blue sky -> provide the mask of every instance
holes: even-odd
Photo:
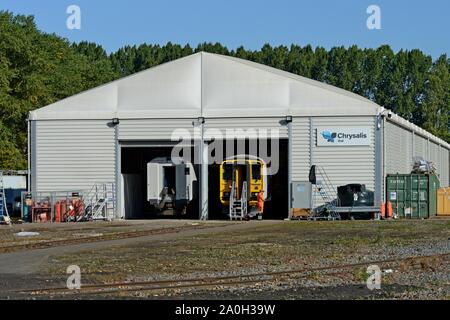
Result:
[[[275,45],[295,43],[301,45],[309,44],[328,48],[341,45],[348,46],[355,44],[361,47],[377,47],[382,44],[389,44],[394,50],[418,48],[434,57],[450,52],[450,1],[446,0],[409,1],[405,0],[280,0],[276,1],[256,0],[173,0],[169,1],[135,0],[121,1],[117,0],[0,0],[0,10],[7,10],[17,13],[34,15],[38,26],[41,30],[63,36],[72,41],[88,40],[101,44],[109,53],[123,46],[145,43],[143,42],[164,44],[168,42],[183,44],[189,43],[194,46],[201,42],[220,42],[230,48],[236,48],[241,45],[250,49],[258,49],[265,43]],[[381,9],[382,30],[369,30],[366,26],[367,15],[366,10],[370,4],[377,4]],[[66,29],[67,7],[74,4],[81,8],[81,30],[70,30]]]

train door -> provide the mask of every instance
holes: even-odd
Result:
[[[235,182],[237,194],[237,199],[241,198],[242,191],[244,182],[248,181],[249,172],[249,168],[248,164],[237,164],[233,166]]]

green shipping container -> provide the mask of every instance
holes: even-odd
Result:
[[[424,218],[429,218],[436,215],[437,207],[437,190],[440,186],[439,180],[436,175],[404,174],[395,174],[393,175],[388,175],[386,182],[386,199],[391,202],[394,216],[395,215],[401,218],[413,218],[417,219]]]

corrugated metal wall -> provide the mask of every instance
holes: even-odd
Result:
[[[194,136],[198,138],[200,133],[198,127],[194,127],[193,123],[197,122],[197,119],[126,119],[120,121],[119,132],[119,140],[171,140],[172,134],[176,129],[183,129],[188,130]],[[282,119],[274,118],[207,118],[205,124],[205,137],[208,137],[208,129],[219,129],[225,137],[227,128],[232,130],[243,129],[241,130],[255,129],[257,133],[259,129],[277,129],[281,138],[287,138],[287,127],[281,124]]]
[[[437,171],[439,175],[441,186],[445,187],[449,186],[449,150],[444,147],[438,145],[434,143],[430,142],[430,157],[431,161],[434,161],[437,167]]]
[[[283,119],[279,118],[208,118],[205,123],[206,130],[210,129],[219,129],[223,135],[226,135],[226,130],[236,130],[241,129],[243,130],[254,129],[258,135],[258,129],[274,129],[278,131],[280,138],[288,138],[287,130],[287,126],[282,124]],[[208,137],[208,132],[206,131],[205,136]],[[271,134],[268,131],[267,134]]]
[[[435,163],[437,167],[438,171],[439,174],[440,172],[441,163],[440,152],[440,146],[430,141],[429,146],[429,160]]]
[[[385,122],[385,140],[384,138],[385,145],[385,174],[408,173],[412,170],[412,133],[390,122]]]
[[[310,118],[294,118],[292,124],[292,181],[308,181],[308,177],[309,171],[311,165],[310,158],[310,142],[311,138],[310,133]]]
[[[440,179],[441,181],[441,186],[444,187],[448,187],[449,185],[449,178],[450,180],[449,173],[449,155],[450,151],[448,149],[441,147],[441,162],[442,166]]]
[[[445,187],[448,186],[448,165],[449,167],[448,160],[448,150],[430,141],[430,160],[434,162],[435,163],[437,168],[437,172],[439,176],[441,185]]]
[[[32,178],[34,191],[56,191],[60,190],[67,191],[88,189],[95,183],[115,182],[115,155],[116,151],[115,140],[115,129],[107,125],[108,120],[59,120],[51,121],[36,121],[33,126],[32,141],[36,145],[31,147],[35,152],[33,158],[35,162]]]
[[[414,137],[414,152],[413,156],[419,156],[425,158],[423,159],[427,159],[428,157],[428,148],[427,143],[428,145],[428,140],[425,138],[419,135],[415,134]]]
[[[312,151],[312,164],[322,166],[335,187],[352,183],[366,184],[367,189],[374,191],[375,185],[375,122],[373,117],[327,117],[325,118],[313,118],[312,133],[313,138]],[[334,127],[368,127],[372,128],[372,141],[370,145],[364,146],[316,146],[317,136],[317,127],[325,127],[323,126]]]
[[[115,180],[115,160],[116,154],[115,129],[107,125],[108,120],[76,120],[58,121],[36,121],[32,123],[32,168],[32,182],[33,190],[42,191],[84,189],[88,188],[94,183],[110,182]],[[369,146],[356,146],[316,147],[316,127],[331,126],[370,126],[375,132],[374,117],[318,117],[314,118],[296,117],[292,124],[292,161],[292,180],[297,181],[306,181],[311,163],[324,167],[335,186],[350,183],[364,183],[369,189],[374,190],[375,180],[375,155],[374,142]],[[192,119],[164,120],[160,119],[144,120],[121,120],[118,131],[120,140],[167,140],[171,138],[173,129],[183,128],[193,132]],[[387,121],[385,128],[385,174],[394,173],[406,173],[410,171],[413,153],[411,132]],[[224,129],[229,128],[278,128],[282,138],[287,137],[287,127],[279,122],[283,119],[270,118],[250,119],[238,118],[219,119],[206,119],[206,128]],[[429,151],[427,145],[429,141],[415,134],[414,141],[414,154],[426,157],[429,152],[431,161],[436,162],[443,186],[449,186],[449,150],[430,142]],[[376,136],[373,132],[372,139]]]
[[[417,134],[413,136],[412,132],[390,122],[386,122],[385,127],[385,133],[386,167],[385,174],[400,173],[410,173],[413,165],[413,157],[420,156],[426,160],[433,161],[436,165],[442,186],[449,186],[449,150]],[[412,145],[412,140],[415,143]]]
[[[437,169],[437,173],[440,177],[441,176],[442,166],[441,164],[440,147],[439,145],[434,143],[430,141],[429,146],[429,160],[435,163]]]
[[[132,140],[136,141],[149,140],[171,140],[173,132],[177,129],[185,129],[193,136],[194,130],[193,121],[198,121],[193,119],[124,119],[120,121],[119,130],[119,140]]]
[[[317,165],[323,167],[335,187],[351,183],[358,183],[365,184],[368,189],[374,190],[375,186],[375,123],[373,117],[317,117],[315,118],[294,118],[292,125],[293,136],[292,139],[292,177],[293,181],[308,181],[309,170],[311,165]],[[317,127],[324,127],[322,126],[337,127],[368,127],[372,128],[372,142],[370,146],[317,146]]]

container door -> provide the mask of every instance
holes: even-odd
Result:
[[[429,178],[428,176],[429,180],[428,186],[429,186],[428,193],[429,199],[428,197],[429,212],[429,217],[436,216],[437,210],[437,192],[440,186],[440,184],[439,180],[436,175],[430,175]]]
[[[161,193],[164,187],[163,182],[163,177],[161,164],[157,163],[147,163],[147,200],[152,203],[161,201]]]
[[[180,164],[175,166],[175,198],[177,201],[184,200],[189,200],[189,189],[188,180],[190,168],[185,164]]]

